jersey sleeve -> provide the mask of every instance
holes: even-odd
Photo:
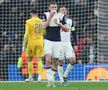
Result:
[[[41,21],[45,22],[47,19],[45,12],[43,15],[43,20]]]
[[[45,35],[46,31],[47,30],[43,28],[42,30],[42,34]]]
[[[66,23],[66,17],[64,15],[61,21],[64,26]]]
[[[25,49],[27,45],[26,46],[28,38],[29,28],[28,23],[26,21],[25,27],[25,31],[23,41],[22,51],[25,51]]]
[[[26,22],[25,27],[25,34],[28,34],[29,32],[29,26],[28,22]]]
[[[65,15],[59,12],[58,13],[60,20],[60,21],[64,26],[66,23],[66,19]]]
[[[27,21],[26,20],[25,28],[24,39],[23,39],[25,43],[27,38],[28,37],[29,31],[29,25]]]

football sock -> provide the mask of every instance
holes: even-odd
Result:
[[[72,70],[73,66],[69,63],[67,66],[66,71],[64,73],[63,77],[67,78],[68,75],[71,70]]]
[[[32,61],[29,61],[28,64],[28,68],[29,78],[32,78],[33,70],[33,65]]]
[[[55,78],[57,70],[52,69],[53,81],[55,81]]]
[[[48,82],[49,81],[53,81],[53,76],[51,67],[47,67],[46,70],[46,74]]]
[[[38,74],[41,75],[42,75],[43,71],[43,65],[42,60],[39,60],[38,63]]]
[[[64,82],[63,77],[63,66],[58,66],[58,73],[60,80],[61,83]]]

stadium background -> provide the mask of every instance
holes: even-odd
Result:
[[[107,12],[107,3],[104,2],[108,2],[107,0],[80,0],[54,0],[58,2],[58,6],[64,5],[68,8],[69,12],[69,17],[73,19],[77,31],[78,43],[78,49],[74,52],[76,52],[77,62],[73,69],[69,75],[69,80],[84,80],[88,79],[91,80],[108,79],[107,73],[108,73],[107,69],[108,67],[106,64],[108,63],[108,53],[107,55],[108,49],[107,51],[108,43],[107,45],[108,38],[107,33],[108,35],[107,28],[107,23],[106,25],[107,19],[106,20]],[[21,56],[22,42],[25,26],[25,20],[29,18],[29,12],[31,8],[37,8],[37,9],[39,13],[39,17],[42,18],[42,14],[47,11],[47,6],[48,0],[1,0],[0,3],[0,81],[23,81],[26,76],[28,75],[23,75],[21,70],[24,68],[23,66],[20,68],[17,67],[18,59]],[[65,62],[67,63],[63,66],[65,70],[66,64],[69,62]],[[57,75],[56,80],[59,80]],[[74,45],[74,43],[72,40],[72,45]],[[97,75],[97,71],[99,71],[98,76]],[[96,67],[96,71],[92,71],[95,69]],[[89,76],[92,74],[94,76]]]

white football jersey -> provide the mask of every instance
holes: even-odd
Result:
[[[71,29],[72,24],[72,20],[67,18],[66,21],[66,25],[69,29],[67,32],[65,32],[61,30],[61,42],[71,42],[71,32],[70,27]]]

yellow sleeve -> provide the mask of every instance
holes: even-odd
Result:
[[[42,29],[43,36],[44,34],[45,36],[46,30],[47,29]]]
[[[25,28],[25,32],[24,37],[25,39],[28,35],[29,31],[29,27],[27,23],[26,22]]]
[[[25,28],[25,32],[23,40],[23,46],[26,46],[28,38],[29,28],[29,26],[27,22],[26,23]]]

